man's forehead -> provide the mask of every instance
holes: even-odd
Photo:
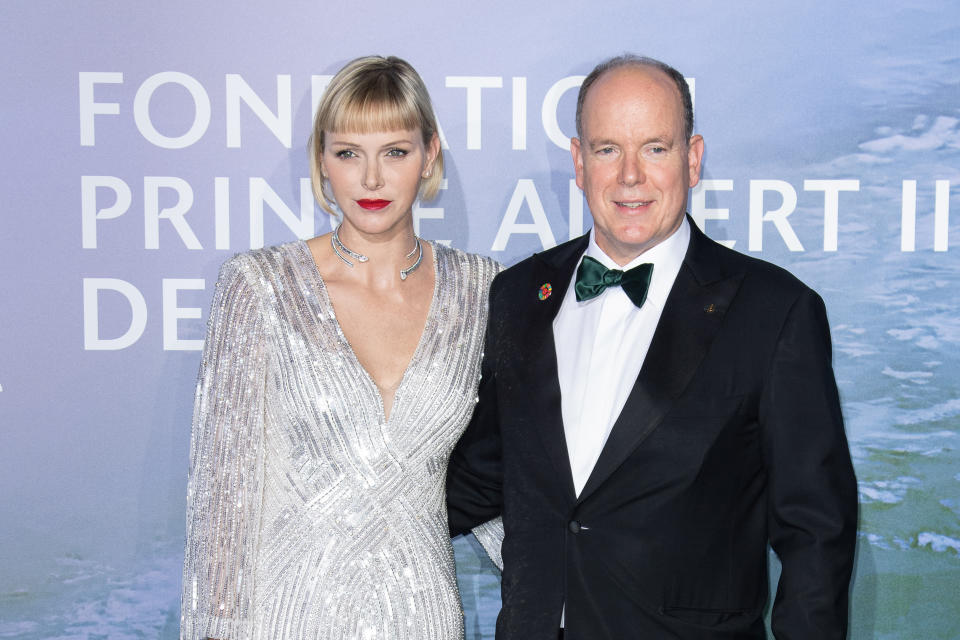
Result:
[[[657,68],[644,65],[632,65],[611,70],[601,76],[588,92],[583,107],[583,137],[591,144],[602,144],[602,139],[612,134],[637,133],[653,140],[660,138],[667,140],[672,139],[675,133],[682,130],[683,109],[679,93],[670,77]],[[644,131],[631,131],[631,123],[642,122]],[[637,112],[645,113],[643,117],[634,117]]]
[[[616,68],[608,71],[599,77],[588,91],[584,103],[585,110],[596,104],[598,99],[605,104],[612,100],[626,101],[631,100],[665,100],[675,102],[676,108],[682,108],[680,94],[671,78],[662,70],[646,65],[637,64]]]
[[[642,77],[659,79],[670,85],[672,82],[668,74],[658,67],[642,62],[631,62],[610,69],[599,76],[596,80],[595,85],[599,85],[601,81],[619,76],[630,77]]]

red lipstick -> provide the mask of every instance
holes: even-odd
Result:
[[[379,210],[385,208],[393,201],[381,199],[362,199],[356,201],[360,207],[369,210]]]

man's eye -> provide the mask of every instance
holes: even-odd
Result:
[[[665,147],[661,146],[655,146],[650,149],[651,153],[656,154],[661,154],[666,152],[667,150]]]
[[[336,152],[335,156],[338,158],[344,159],[356,157],[356,155],[353,151],[348,149],[345,149],[340,151]]]
[[[390,157],[403,157],[407,155],[408,151],[404,149],[396,148],[392,148],[388,150],[386,155]]]
[[[608,147],[602,147],[597,150],[597,153],[601,155],[606,155],[611,154],[615,152],[615,149],[612,147],[606,146]]]

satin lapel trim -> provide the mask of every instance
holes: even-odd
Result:
[[[536,255],[529,290],[521,293],[525,296],[531,295],[532,305],[522,305],[528,319],[524,322],[519,347],[530,355],[529,372],[537,379],[529,386],[526,406],[547,455],[571,500],[576,499],[562,416],[561,391],[559,383],[555,340],[552,326],[572,277],[573,271],[580,257],[586,248],[588,236],[584,236],[549,253]],[[537,293],[544,284],[550,284],[553,290],[548,298],[540,300]]]
[[[661,422],[665,414],[687,386],[707,351],[722,322],[723,317],[739,286],[742,277],[735,276],[707,285],[700,285],[686,262],[679,272],[667,301],[637,380],[577,501],[583,501],[603,483],[650,434]]]

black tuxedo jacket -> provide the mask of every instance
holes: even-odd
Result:
[[[580,497],[575,495],[564,434],[552,323],[589,237],[585,236],[533,256],[498,275],[491,288],[488,332],[477,408],[471,423],[453,453],[448,470],[448,503],[452,533],[461,533],[501,513],[504,519],[502,608],[496,624],[498,640],[555,640],[564,604],[566,640],[764,638],[763,615],[768,593],[767,543],[783,562],[772,618],[776,638],[821,640],[845,638],[857,516],[857,493],[831,362],[831,344],[824,306],[819,296],[783,269],[734,252],[706,238],[691,221],[691,242],[635,384]],[[552,285],[552,294],[541,301],[538,293],[544,284]]]

